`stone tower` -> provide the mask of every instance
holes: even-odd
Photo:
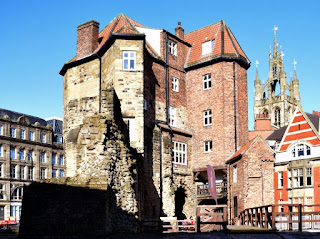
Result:
[[[264,84],[261,84],[258,72],[258,66],[256,72],[256,78],[254,83],[255,87],[254,108],[254,114],[255,120],[261,118],[270,118],[272,126],[282,127],[288,124],[295,108],[300,102],[299,80],[297,78],[296,69],[294,66],[294,76],[293,81],[291,78],[290,85],[287,81],[283,63],[283,54],[280,47],[280,51],[279,53],[276,33],[277,28],[275,26],[274,33],[274,37],[273,54],[271,51],[271,46],[270,48],[269,71],[268,81]]]

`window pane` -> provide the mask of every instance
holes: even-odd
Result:
[[[128,60],[125,59],[124,62],[124,69],[128,69]]]
[[[130,69],[134,69],[134,60],[130,60]]]

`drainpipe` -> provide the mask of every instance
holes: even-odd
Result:
[[[168,126],[169,124],[169,90],[168,79],[169,75],[168,70],[168,36],[166,31],[165,33],[165,83],[166,101],[166,121]]]
[[[237,123],[236,108],[237,104],[236,106],[236,87],[235,70],[235,63],[233,60],[233,75],[234,91],[234,122],[235,134],[234,138],[235,142],[235,153],[237,150]]]
[[[230,210],[229,214],[229,218],[231,224],[232,216],[231,218],[232,208],[231,204],[232,202],[231,187],[231,179],[230,170],[231,164],[230,162],[228,166],[229,182],[229,194],[228,192],[229,198],[229,212]]]
[[[159,169],[160,177],[160,186],[159,184],[160,190],[160,210],[159,212],[161,217],[162,215],[162,200],[163,186],[162,169],[162,128],[160,127],[159,126],[160,130],[160,140],[159,138],[160,142],[160,171]]]

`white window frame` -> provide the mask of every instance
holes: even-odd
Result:
[[[311,167],[307,167],[305,171],[306,171],[306,186],[313,186],[313,176],[312,178],[313,174],[312,171],[313,171]],[[311,184],[308,184],[308,178],[310,178]]]
[[[208,40],[210,41],[203,42],[202,45],[202,56],[210,55],[212,52],[213,48],[214,40]]]
[[[25,180],[25,167],[22,165],[20,165],[19,168],[20,172],[19,173],[19,178],[23,180],[24,178]]]
[[[12,127],[10,127],[10,137],[15,138],[16,138],[16,128]]]
[[[212,110],[210,109],[206,110],[203,112],[203,124],[204,126],[208,126],[212,125]]]
[[[212,151],[213,144],[211,140],[209,141],[205,141],[204,144],[204,153],[211,153]]]
[[[35,141],[35,132],[33,131],[29,131],[29,140],[31,141]]]
[[[0,186],[0,200],[5,200],[6,198],[5,188],[5,184],[3,183],[1,183]]]
[[[28,180],[33,180],[34,174],[33,176],[34,172],[34,167],[29,166],[28,169]]]
[[[0,157],[2,157],[2,145],[0,143]]]
[[[46,179],[46,173],[47,169],[43,167],[41,167],[40,170],[40,179]]]
[[[40,157],[40,161],[41,163],[45,163],[46,161],[46,153],[44,152],[40,152],[40,156],[38,157]]]
[[[46,143],[46,134],[44,134],[42,133],[40,137],[41,137],[41,143]]]
[[[62,170],[59,171],[59,176],[60,178],[64,177],[64,171]]]
[[[174,164],[187,165],[187,144],[182,142],[174,141],[173,142],[173,162]]]
[[[3,135],[3,127],[0,123],[0,135]]]
[[[177,43],[171,40],[168,40],[168,52],[172,55],[177,56]]]
[[[211,77],[211,73],[210,73],[203,75],[203,90],[207,90],[211,89],[212,84]]]
[[[24,148],[20,148],[19,151],[19,160],[24,160],[25,158],[25,152]],[[22,152],[22,156],[21,158],[21,154]]]
[[[134,51],[123,51],[123,70],[130,71],[135,71],[136,69],[136,52]],[[131,68],[131,63],[132,59],[134,61],[133,64],[133,68]],[[128,63],[127,68],[125,64],[125,63],[127,61]],[[128,54],[128,56],[125,56],[125,54]]]
[[[295,168],[291,170],[292,186],[292,188],[299,188],[304,187],[304,183],[303,168]]]
[[[64,159],[63,155],[60,155],[59,158],[59,165],[64,165]]]
[[[288,188],[292,188],[292,171],[290,170],[288,170]]]
[[[176,111],[177,111],[176,107],[170,106],[169,107],[169,125],[175,127],[177,126],[177,122]]]
[[[13,191],[12,196],[13,200],[22,200],[23,198],[23,187],[21,186],[19,187],[18,187]]]
[[[308,145],[304,143],[299,143],[294,145],[291,152],[292,152],[292,157],[295,158],[300,158],[307,157],[311,156],[311,147]],[[302,155],[299,155],[300,154]]]
[[[281,172],[278,172],[278,188],[283,188],[283,171],[279,171]]]
[[[4,177],[3,176],[3,165],[5,164],[1,163],[0,164],[0,178]]]
[[[20,139],[25,139],[26,137],[25,133],[26,133],[24,129],[20,129]]]
[[[233,183],[237,183],[237,165],[234,165],[233,168]]]
[[[179,79],[176,77],[172,76],[172,90],[176,92],[179,92]]]
[[[57,178],[57,174],[58,170],[54,169],[52,169],[52,178]]]
[[[16,166],[18,165],[12,165],[14,164],[10,165],[10,178],[14,178],[12,179],[16,178]]]

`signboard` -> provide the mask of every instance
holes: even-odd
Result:
[[[0,225],[4,225],[17,224],[17,222],[16,218],[10,218],[10,216],[8,220],[0,220]]]
[[[216,205],[218,205],[217,197],[216,192],[216,181],[215,172],[213,168],[211,167],[213,166],[207,165],[207,172],[208,178],[209,190],[211,197],[216,201]]]

